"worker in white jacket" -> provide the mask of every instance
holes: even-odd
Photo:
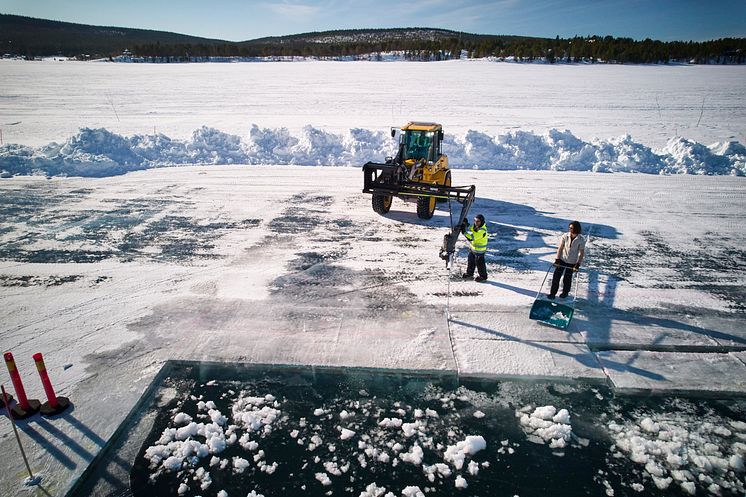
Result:
[[[562,279],[563,287],[562,292],[559,296],[561,299],[567,297],[571,288],[573,273],[578,271],[581,265],[584,255],[586,240],[581,234],[582,230],[581,224],[577,221],[572,221],[569,225],[568,232],[563,234],[558,247],[554,264],[556,268],[553,275],[550,292],[547,296],[550,299],[554,299],[559,288],[560,279]]]

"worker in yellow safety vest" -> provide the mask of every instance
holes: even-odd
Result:
[[[487,272],[485,260],[485,254],[488,242],[488,235],[485,223],[485,217],[481,214],[477,214],[473,220],[473,224],[469,226],[468,222],[465,218],[461,227],[461,231],[469,242],[470,251],[468,257],[467,271],[462,275],[463,279],[471,279],[474,274],[475,266],[478,272],[478,276],[473,280],[479,282],[487,281]]]

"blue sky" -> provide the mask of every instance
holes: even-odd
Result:
[[[423,0],[419,1],[387,0],[317,0],[256,1],[252,0],[187,0],[173,1],[151,0],[0,0],[0,13],[13,14],[86,24],[153,29],[234,41],[315,31],[342,29],[403,27],[434,27],[484,34],[502,34],[546,37],[584,35],[606,35],[631,37],[636,39],[683,40],[699,41],[725,37],[746,37],[746,0]]]

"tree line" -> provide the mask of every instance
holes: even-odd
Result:
[[[481,35],[441,29],[418,28],[368,29],[317,32],[236,42],[202,38],[167,32],[127,28],[94,26],[0,14],[0,54],[30,58],[41,56],[60,55],[84,59],[120,56],[124,51],[141,60],[174,61],[204,60],[231,57],[260,58],[268,57],[363,58],[381,58],[383,53],[398,52],[402,58],[410,60],[445,60],[464,57],[480,58],[489,57],[527,61],[543,60],[552,63],[574,62],[651,63],[688,62],[703,64],[746,64],[746,38],[729,38],[700,42],[637,40],[607,36],[577,36],[570,38],[544,38],[498,35]]]
[[[294,41],[263,43],[230,43],[172,44],[152,43],[135,45],[132,49],[133,56],[169,58],[175,61],[215,57],[290,57],[294,56],[323,58],[358,57],[373,54],[372,58],[380,58],[382,53],[399,52],[404,59],[425,61],[454,59],[464,56],[472,58],[490,57],[528,62],[542,60],[550,63],[589,62],[652,64],[679,62],[702,64],[746,64],[746,39],[727,38],[703,42],[664,42],[649,39],[638,41],[628,38],[603,37],[597,36],[547,39],[537,38],[499,37],[495,36],[464,40],[456,37],[433,40],[414,39],[410,40],[363,41],[332,43],[323,43],[304,41]]]

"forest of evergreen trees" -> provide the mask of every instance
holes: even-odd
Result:
[[[175,61],[201,57],[249,57],[298,56],[324,58],[351,57],[392,52],[402,52],[405,58],[412,60],[446,60],[464,55],[475,58],[492,57],[506,59],[511,57],[519,61],[545,60],[551,63],[562,62],[653,63],[688,62],[700,64],[746,64],[746,39],[735,39],[729,38],[704,42],[665,42],[650,40],[638,41],[628,38],[600,37],[596,36],[552,39],[484,36],[465,40],[454,37],[430,41],[422,39],[325,43],[303,41],[275,42],[271,43],[175,44],[164,45],[159,43],[138,45],[132,48],[133,55],[144,57],[169,57]]]
[[[631,63],[659,63],[682,62],[702,64],[746,64],[746,38],[730,38],[701,42],[665,42],[648,39],[640,41],[629,38],[590,36],[552,39],[514,36],[480,35],[439,29],[415,28],[344,30],[265,38],[240,42],[228,42],[165,32],[124,28],[92,26],[0,14],[0,54],[29,58],[56,55],[89,59],[120,56],[126,49],[132,56],[132,60],[183,61],[233,57],[253,58],[294,56],[324,58],[380,58],[382,53],[397,52],[409,60],[445,60],[464,56],[476,58],[491,57],[530,62],[540,60],[552,63],[581,62]]]

